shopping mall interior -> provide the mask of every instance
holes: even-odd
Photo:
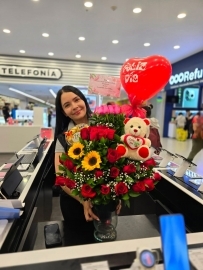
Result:
[[[203,211],[203,123],[203,49],[202,16],[203,4],[202,0],[92,0],[0,0],[0,221],[0,269],[20,270],[29,269],[121,269],[133,269],[203,269],[203,222],[201,218]],[[68,112],[73,126],[64,126],[63,122],[68,110],[62,103],[62,97],[57,111],[56,98],[61,89],[66,85],[75,87],[83,94],[92,114],[100,107],[101,122],[94,122],[99,126],[103,123],[109,130],[112,111],[116,120],[117,114],[129,119],[122,122],[117,130],[114,121],[115,136],[107,143],[110,137],[100,137],[98,145],[91,142],[90,137],[74,141],[77,136],[82,136],[81,128],[77,124],[89,124],[87,116],[85,122],[78,121],[73,112]],[[87,152],[91,149],[107,156],[91,170],[81,162],[84,151],[74,163],[74,150],[71,155],[69,151],[74,143],[88,144]],[[97,226],[95,220],[96,206],[108,205],[109,200],[118,202],[114,212],[120,212],[102,222],[102,217]],[[127,126],[127,121],[133,121],[133,117],[141,117],[139,128],[146,126],[146,132],[142,135],[129,132],[116,140],[116,132]],[[112,166],[106,151],[111,144],[116,152],[120,143],[127,149],[128,153],[120,155]],[[151,174],[135,174],[134,170],[125,181],[118,176],[121,171],[125,178],[127,173],[121,166],[125,161],[128,168],[131,164],[136,167],[135,171],[143,169],[151,170]],[[149,152],[148,156],[141,156],[137,159],[131,157],[128,151],[137,150],[144,145]],[[59,183],[55,179],[66,176],[67,180],[75,182],[75,186],[67,187],[64,180]],[[81,211],[85,224],[84,228],[77,215],[77,211]],[[88,196],[79,191],[85,186],[90,187]],[[93,223],[86,221],[94,215],[94,231],[89,229]],[[126,191],[119,192],[117,188],[119,184],[125,185]],[[174,254],[184,250],[178,263]],[[153,181],[152,187],[147,181],[141,189],[141,180]],[[174,259],[170,266],[168,255],[171,251]],[[156,143],[150,133],[152,129],[156,131]],[[166,226],[162,217],[171,217]],[[154,163],[145,167],[145,162],[152,159]],[[56,175],[56,164],[63,172]],[[72,218],[79,223],[71,227]],[[111,174],[105,175],[105,165]],[[69,213],[70,220],[65,217],[64,211]],[[159,181],[154,178],[157,172],[160,177]],[[172,242],[176,243],[168,246],[163,242]],[[180,218],[175,224],[171,218]],[[112,167],[117,173],[116,177],[111,171]],[[80,171],[79,181],[74,179]],[[147,145],[147,138],[151,139],[151,144]],[[178,232],[182,225],[184,233]],[[146,107],[151,110],[148,117]],[[65,197],[67,205],[62,207]],[[97,195],[92,196],[94,187]],[[131,189],[139,183],[139,188]],[[66,158],[62,152],[67,152]],[[99,168],[101,175],[97,176]],[[115,219],[117,225],[112,225]],[[119,113],[114,112],[119,108]]]

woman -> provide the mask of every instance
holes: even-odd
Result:
[[[193,127],[192,144],[192,148],[190,152],[188,157],[187,158],[188,160],[193,161],[194,158],[197,154],[199,152],[203,149],[203,116],[202,116],[199,111],[193,118],[192,121]]]
[[[158,130],[160,127],[157,119],[153,117],[151,117],[151,112],[153,108],[153,105],[151,104],[147,105],[149,106],[144,106],[143,109],[146,110],[146,117],[150,119],[150,126],[149,135],[148,137],[151,142],[152,147],[154,147],[156,149],[155,154],[159,155],[160,151],[159,149],[162,148],[161,140],[160,139],[160,135]]]
[[[59,158],[63,152],[67,152],[68,145],[66,144],[65,137],[63,133],[68,130],[74,127],[75,125],[83,123],[88,124],[90,115],[92,113],[85,97],[77,88],[70,86],[65,86],[58,91],[55,103],[56,107],[56,116],[55,139],[56,143],[55,150],[55,171],[58,171],[59,162]],[[62,190],[63,190],[60,197],[60,205],[63,216],[65,221],[66,221],[74,227],[78,225],[81,227],[93,227],[92,222],[88,223],[85,221],[91,221],[94,219],[98,219],[98,217],[93,213],[92,208],[90,201],[84,201],[78,196],[72,196],[70,189],[63,185]]]

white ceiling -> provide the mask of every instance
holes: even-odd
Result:
[[[87,11],[83,4],[84,0],[40,0],[37,2],[30,0],[0,0],[0,55],[10,55],[77,60],[75,57],[78,51],[82,56],[81,61],[91,61],[102,62],[101,57],[106,55],[107,59],[106,62],[122,64],[126,58],[137,57],[144,57],[155,54],[163,55],[173,63],[197,52],[203,50],[203,0],[93,0],[93,7]],[[134,14],[132,10],[136,7],[142,8],[142,12],[138,14]],[[186,18],[180,19],[176,18],[178,14],[183,12],[187,14]],[[48,38],[41,37],[43,32],[50,33]],[[11,34],[5,34],[2,29],[7,29],[11,30]],[[83,36],[87,39],[83,41],[77,40],[79,36]],[[142,46],[145,42],[149,42],[152,46],[146,47]],[[180,49],[176,50],[172,49],[174,45],[179,45]],[[112,44],[113,39],[119,40],[119,44]],[[55,52],[53,57],[48,56],[48,52]],[[25,54],[20,54],[18,50],[26,50]],[[111,6],[117,6],[114,12]],[[32,86],[28,86],[27,90],[31,90]],[[22,87],[20,90],[26,90]]]

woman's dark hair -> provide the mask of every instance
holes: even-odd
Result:
[[[145,106],[141,107],[145,110],[146,110],[146,117],[149,118],[151,117],[151,112],[153,108],[153,105],[151,104],[147,105],[149,106]]]
[[[61,97],[62,93],[71,92],[75,94],[81,98],[85,103],[86,108],[87,112],[87,117],[89,118],[92,112],[86,99],[83,93],[78,89],[72,86],[64,86],[63,88],[58,91],[55,102],[56,110],[56,117],[55,136],[55,140],[58,136],[58,135],[62,133],[68,126],[71,120],[69,117],[65,116],[61,105]]]

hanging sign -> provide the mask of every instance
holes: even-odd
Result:
[[[9,77],[31,78],[42,79],[50,79],[57,80],[61,78],[62,77],[62,73],[60,69],[55,68],[51,68],[33,67],[18,66],[6,65],[0,65],[0,76]]]
[[[106,75],[92,74],[90,74],[90,78],[88,90],[88,94],[95,94],[103,96],[118,97],[116,98],[120,97],[121,83],[120,78]]]

